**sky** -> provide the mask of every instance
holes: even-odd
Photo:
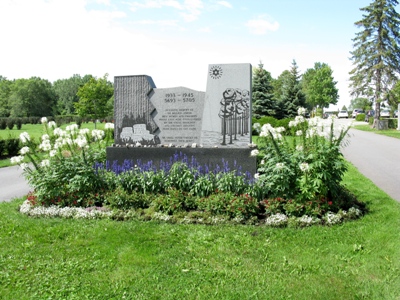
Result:
[[[352,98],[349,93],[349,72],[353,66],[350,59],[353,48],[352,40],[360,29],[353,24],[363,18],[360,8],[368,6],[372,0],[176,0],[0,0],[0,21],[1,35],[0,58],[0,74],[10,80],[35,76],[52,81],[69,78],[75,74],[102,77],[106,74],[111,82],[115,76],[130,75],[151,75],[158,89],[181,86],[205,92],[208,64],[249,63],[256,68],[261,61],[268,72],[276,79],[283,71],[290,69],[294,59],[301,74],[318,62],[331,66],[340,96],[337,107],[348,106]]]

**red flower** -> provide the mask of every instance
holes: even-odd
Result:
[[[331,206],[332,205],[332,201],[328,201],[328,205]]]

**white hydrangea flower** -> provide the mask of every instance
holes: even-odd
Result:
[[[298,115],[300,116],[305,115],[306,111],[307,110],[303,107],[299,107],[297,113],[298,111]]]
[[[65,132],[60,128],[55,128],[53,132],[54,134],[55,135],[60,137],[65,135]]]
[[[41,160],[40,166],[43,167],[48,167],[50,164],[50,160],[46,159],[42,161]]]
[[[92,135],[96,141],[99,140],[103,139],[105,134],[103,130],[99,130],[95,129],[93,130],[92,131]]]
[[[80,135],[85,135],[90,133],[90,129],[86,128],[82,128],[84,129],[80,129],[79,132]]]
[[[41,138],[42,140],[43,141],[51,139],[50,138],[48,134],[44,134],[44,136],[43,134]]]
[[[66,131],[71,132],[71,133],[77,131],[78,131],[79,127],[77,124],[70,124],[72,125],[68,125],[66,128]]]
[[[26,146],[22,147],[20,150],[20,154],[23,155],[24,155],[30,152],[30,148]]]
[[[57,153],[57,150],[51,150],[49,153],[50,157],[54,157]]]
[[[260,175],[258,174],[260,173],[255,173],[254,176],[255,179],[258,179]]]
[[[50,151],[52,147],[50,141],[51,140],[45,140],[39,145],[39,149],[40,149],[44,151]]]
[[[52,121],[48,122],[48,127],[51,128],[56,128],[57,127],[56,122]]]
[[[28,133],[26,132],[22,132],[24,133],[21,133],[19,137],[22,143],[24,144],[30,141],[30,137]]]
[[[17,156],[11,157],[10,162],[11,160],[11,164],[19,164],[23,161],[24,157],[25,156],[19,155],[21,156]]]
[[[88,144],[85,136],[80,135],[77,137],[78,138],[74,140],[74,143],[78,145],[78,147],[83,148]]]
[[[304,133],[303,132],[302,130],[298,130],[297,132],[296,130],[296,136],[300,136]]]
[[[48,119],[46,117],[42,117],[41,119],[41,123],[44,124],[48,122]]]
[[[23,171],[26,171],[29,167],[30,166],[26,163],[21,163],[20,166]]]
[[[301,163],[299,166],[300,170],[303,172],[307,172],[309,169],[310,168],[308,163],[304,162],[305,163]]]
[[[285,128],[281,126],[281,127],[274,128],[276,129],[274,130],[278,133],[281,133],[285,131]]]
[[[279,170],[284,168],[284,163],[277,163],[276,166],[277,169]]]
[[[305,148],[301,145],[297,145],[296,148],[297,151],[303,151],[304,149]]]
[[[112,123],[106,123],[105,125],[105,129],[114,129],[114,124]]]
[[[250,156],[252,156],[253,157],[258,155],[259,154],[259,150],[257,149],[255,149],[251,151]]]

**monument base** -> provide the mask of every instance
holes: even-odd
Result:
[[[250,155],[252,149],[248,148],[182,148],[140,147],[135,147],[131,148],[125,147],[107,147],[106,151],[107,161],[112,163],[116,161],[119,164],[123,164],[124,160],[129,160],[135,163],[139,160],[143,163],[152,161],[153,165],[158,167],[161,161],[165,162],[169,162],[171,158],[177,155],[180,157],[186,156],[190,162],[194,158],[200,166],[208,165],[211,171],[218,165],[222,170],[224,162],[227,163],[230,170],[241,170],[242,173],[248,172],[253,175],[257,172],[257,158]]]

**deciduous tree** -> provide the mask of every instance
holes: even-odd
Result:
[[[80,100],[74,104],[77,114],[83,117],[90,116],[95,118],[96,121],[99,118],[104,118],[107,116],[112,114],[113,104],[112,100],[114,91],[113,84],[107,80],[108,73],[102,78],[97,79],[93,77],[85,84],[79,88],[77,94]]]
[[[322,63],[318,62],[314,64],[314,68],[307,69],[302,78],[302,87],[304,92],[306,96],[306,100],[307,104],[313,108],[317,107],[320,108],[327,108],[331,104],[337,104],[339,96],[338,94],[338,90],[336,87],[337,82],[333,79],[333,72],[329,65]]]

